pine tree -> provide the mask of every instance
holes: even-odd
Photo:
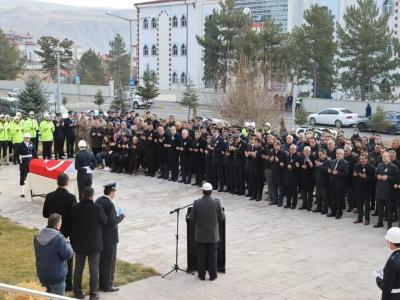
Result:
[[[121,113],[126,113],[129,107],[127,102],[127,98],[125,94],[124,90],[122,87],[118,87],[117,90],[116,95],[111,104],[110,109]]]
[[[40,50],[35,50],[35,52],[40,58],[40,62],[43,66],[43,70],[49,73],[49,78],[54,79],[56,78],[57,70],[57,51],[56,51],[58,44],[60,49],[60,68],[63,70],[69,70],[69,64],[71,63],[73,54],[71,48],[73,41],[66,39],[60,42],[59,40],[53,37],[49,36],[42,36],[37,42],[40,46]]]
[[[108,71],[114,80],[116,87],[122,87],[128,85],[129,81],[130,72],[129,71],[129,55],[126,49],[126,44],[120,34],[117,34],[114,38],[109,44],[110,46],[110,50],[108,54],[109,61],[108,64]]]
[[[93,97],[95,98],[94,103],[96,106],[97,104],[100,112],[101,109],[101,105],[104,104],[105,100],[102,94],[101,90],[97,90],[97,92],[95,96]]]
[[[20,51],[15,46],[10,43],[1,29],[0,30],[0,80],[12,80],[16,79],[17,75],[21,71],[22,67],[25,62],[25,58],[22,57]]]
[[[295,117],[295,123],[300,126],[307,124],[308,120],[308,117],[309,113],[304,109],[303,105],[300,105],[300,107],[298,111],[296,112]],[[293,104],[294,106],[294,103]]]
[[[337,30],[339,53],[340,60],[337,67],[342,68],[341,72],[340,81],[343,88],[351,90],[354,95],[360,94],[361,100],[365,102],[367,92],[371,91],[373,86],[378,84],[385,78],[389,79],[394,77],[393,71],[399,66],[399,59],[397,55],[393,56],[391,50],[394,43],[388,25],[389,14],[380,14],[374,0],[357,0],[358,5],[348,7],[344,16],[345,26],[337,25]]]
[[[194,88],[192,80],[189,80],[186,86],[186,88],[181,101],[180,104],[183,106],[188,108],[188,122],[190,118],[190,111],[193,110],[193,118],[197,117],[196,116],[197,107],[199,106],[199,102],[198,104],[199,97],[195,91]]]
[[[138,89],[137,94],[141,96],[146,104],[148,104],[148,100],[156,98],[160,93],[155,83],[155,75],[154,71],[150,70],[149,65],[147,65],[142,77],[143,81],[143,85],[139,86]]]
[[[305,23],[294,31],[295,45],[299,48],[297,52],[301,57],[299,61],[299,79],[304,81],[313,80],[313,96],[320,98],[330,98],[332,90],[334,87],[334,76],[335,74],[334,59],[337,49],[334,39],[334,25],[331,12],[325,7],[317,5],[313,5],[310,9],[304,12],[304,17]]]
[[[375,113],[371,118],[370,121],[370,125],[372,129],[376,132],[385,132],[389,129],[390,125],[390,124],[386,119],[386,115],[383,108],[380,106],[378,106]]]
[[[79,62],[78,69],[81,79],[81,84],[96,85],[104,85],[106,81],[105,73],[102,65],[101,60],[94,50],[90,49],[83,54]]]
[[[35,114],[40,114],[44,112],[46,108],[47,100],[45,93],[41,85],[40,78],[36,75],[31,75],[26,81],[24,87],[20,93],[17,97],[19,100],[18,108],[27,114],[31,111],[35,111]]]

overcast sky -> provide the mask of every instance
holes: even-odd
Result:
[[[137,2],[145,2],[142,0],[40,0],[38,1],[45,2],[49,2],[67,5],[81,6],[96,7],[102,7],[119,8],[117,9],[124,8],[128,8],[133,9],[134,7],[134,3]]]

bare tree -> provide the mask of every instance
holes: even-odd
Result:
[[[281,109],[280,97],[275,96],[284,94],[286,84],[271,84],[271,80],[267,79],[264,71],[266,66],[261,63],[256,64],[249,62],[245,57],[240,57],[233,68],[227,88],[226,94],[216,100],[215,108],[221,113],[221,116],[232,124],[242,125],[246,121],[254,121],[258,128],[263,126],[267,122],[271,123],[272,128],[277,128],[282,110]]]

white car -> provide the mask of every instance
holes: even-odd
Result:
[[[310,114],[308,118],[309,125],[313,126],[317,124],[330,125],[339,128],[343,126],[349,126],[356,125],[358,120],[358,114],[354,113],[348,109],[344,108],[328,108],[323,110],[318,113]]]
[[[21,91],[21,88],[14,88],[8,92],[8,96],[10,97],[14,97],[14,98],[18,96]]]

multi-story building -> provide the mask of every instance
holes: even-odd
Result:
[[[141,79],[147,66],[155,72],[158,85],[161,90],[173,90],[186,83],[188,79],[192,80],[194,84],[200,88],[203,84],[202,80],[203,74],[202,50],[200,46],[197,42],[196,36],[202,36],[204,32],[204,26],[206,18],[211,15],[214,9],[218,9],[218,0],[158,0],[154,1],[139,3],[135,4],[137,12],[137,39],[136,43],[137,51],[137,77]]]
[[[280,24],[283,32],[287,32],[288,28],[288,0],[236,0],[236,6],[241,9],[248,8],[250,9],[252,17],[254,21],[260,21],[266,19],[273,19],[278,24]]]
[[[6,38],[8,39],[10,43],[17,47],[22,55],[26,58],[28,62],[38,62],[39,60],[38,56],[34,51],[39,49],[39,47],[32,36],[28,33],[24,34],[18,33],[14,31],[10,31],[7,33],[5,33]]]

